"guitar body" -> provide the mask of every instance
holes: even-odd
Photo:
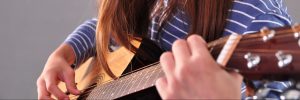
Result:
[[[112,71],[117,77],[120,77],[133,71],[140,68],[155,62],[158,61],[158,60],[160,56],[163,51],[150,40],[144,38],[141,44],[138,41],[134,41],[133,44],[137,47],[139,47],[136,53],[137,54],[134,54],[123,47],[118,48],[116,51],[112,52],[108,55],[108,63],[109,67]],[[81,92],[85,93],[78,96],[77,96],[69,94],[70,98],[73,99],[86,99],[89,93],[93,88],[90,88],[90,87],[99,83],[107,82],[113,80],[113,79],[98,66],[96,66],[95,62],[95,58],[90,58],[77,69],[75,71],[76,75],[75,76],[75,81],[77,84],[77,88],[80,90],[85,90]],[[151,100],[156,99],[160,99],[160,98],[155,88],[156,87],[152,87],[142,91],[119,98],[117,99],[147,99]],[[59,85],[59,88],[63,90],[64,91],[66,91],[65,85],[62,81]]]

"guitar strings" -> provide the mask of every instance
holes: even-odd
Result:
[[[85,96],[87,93],[86,89],[87,90],[97,86],[94,85],[92,85],[87,88],[80,90],[79,91],[83,94],[78,95],[81,96]],[[70,96],[70,98],[74,99],[78,97],[76,95],[74,96]]]
[[[154,68],[150,69],[146,72],[152,72],[160,69]],[[84,97],[89,95],[89,93],[85,91],[85,94],[79,95]],[[91,91],[93,90],[89,90],[87,91]],[[125,94],[121,94],[121,96],[123,95]],[[123,77],[123,79],[124,79],[124,78]],[[75,96],[75,98],[76,98],[76,97]]]
[[[84,96],[89,95],[88,92],[90,92],[94,89],[90,89],[92,88],[106,84],[108,84],[114,80],[112,79],[113,80],[109,80],[104,82],[100,84],[95,84],[91,85],[88,87],[81,90],[79,90],[85,94],[83,94],[79,96]],[[125,78],[121,78],[119,77],[123,77],[128,75],[139,71],[150,67],[153,66],[159,67],[159,62],[154,62],[156,63],[153,63],[149,65],[145,66],[130,72],[126,73],[123,75],[119,76],[116,80],[120,79],[124,79]],[[76,98],[78,96],[71,96]]]
[[[155,68],[151,68],[153,69],[149,69],[149,71],[155,71],[160,69]],[[125,78],[118,78],[120,79],[115,81],[118,81],[123,79],[127,80],[125,79],[129,79],[127,78],[123,77]],[[137,69],[135,72],[130,72],[133,73],[134,73],[138,71]],[[104,83],[101,83],[103,84],[107,84],[108,82]],[[158,64],[153,64],[155,65],[151,65],[154,66]],[[146,69],[144,71],[148,69],[143,68]],[[125,76],[127,75],[122,75]],[[157,65],[156,67],[158,67]],[[128,74],[130,74],[129,72]],[[148,67],[147,66],[147,68],[148,68]],[[101,84],[100,84],[100,85],[101,85]]]

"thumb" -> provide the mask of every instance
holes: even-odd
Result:
[[[64,72],[63,78],[66,85],[67,90],[72,94],[77,95],[81,94],[80,93],[80,92],[77,88],[75,82],[75,72],[72,70],[68,71],[67,70],[65,74]]]

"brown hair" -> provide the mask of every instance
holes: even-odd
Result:
[[[108,66],[106,60],[107,55],[109,52],[108,48],[109,44],[109,40],[111,37],[120,45],[134,52],[136,49],[129,42],[135,37],[144,37],[148,30],[148,26],[151,18],[160,14],[162,15],[158,21],[163,25],[166,20],[173,14],[176,8],[184,10],[187,14],[191,25],[190,30],[190,34],[198,34],[208,41],[211,41],[218,38],[222,35],[228,13],[228,9],[229,10],[232,4],[232,0],[168,0],[168,6],[164,9],[164,0],[158,0],[158,2],[155,0],[102,0],[99,6],[98,17],[97,29],[96,36],[96,47],[97,55],[96,57],[97,65],[102,66],[103,68],[111,77],[116,78],[111,71]]]

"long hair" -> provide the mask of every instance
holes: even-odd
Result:
[[[148,26],[151,18],[154,16],[161,15],[159,22],[163,25],[166,20],[172,15],[177,8],[181,9],[187,12],[188,18],[190,22],[189,34],[198,34],[203,37],[207,41],[211,41],[218,38],[222,35],[224,27],[226,23],[226,19],[228,15],[228,11],[232,4],[232,0],[168,0],[168,5],[165,9],[164,4],[164,0],[105,0],[101,0],[99,7],[98,14],[98,19],[96,35],[96,63],[103,68],[105,72],[107,72],[110,77],[116,78],[114,74],[110,70],[106,61],[109,50],[109,39],[112,38],[120,45],[123,46],[133,52],[137,49],[129,42],[136,37],[144,37],[148,30]]]

